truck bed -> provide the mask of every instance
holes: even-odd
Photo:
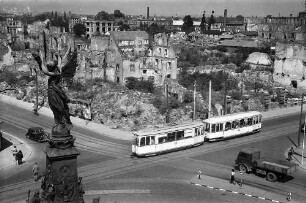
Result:
[[[296,164],[283,160],[276,160],[264,158],[261,158],[257,160],[257,168],[260,168],[284,174],[290,174],[296,171]]]

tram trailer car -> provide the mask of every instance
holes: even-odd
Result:
[[[243,149],[239,152],[235,161],[235,165],[241,172],[245,173],[252,172],[257,175],[260,176],[266,177],[267,181],[274,182],[283,178],[291,174],[296,171],[297,165],[293,163],[291,163],[285,160],[278,160],[270,159],[263,157],[261,157],[261,154],[259,149],[251,148],[247,148]]]
[[[181,149],[188,148],[200,145],[204,143],[204,131],[203,122],[193,122],[189,123],[185,123],[179,125],[169,126],[157,129],[151,129],[153,130],[148,129],[134,132],[134,137],[132,147],[132,156],[142,157],[160,154],[165,153],[172,151],[176,151]]]
[[[262,126],[262,114],[257,111],[251,111],[247,112],[243,112],[239,113],[231,114],[215,117],[210,118],[203,121],[205,130],[205,141],[216,141],[234,137],[239,136],[246,135],[252,133],[259,132]]]

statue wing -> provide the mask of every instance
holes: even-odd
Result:
[[[66,54],[64,61],[63,59],[64,64],[63,64],[61,73],[62,77],[66,77],[71,78],[75,75],[76,69],[78,65],[77,62],[77,52],[76,50],[72,51],[70,47],[67,56]]]

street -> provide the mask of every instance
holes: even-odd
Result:
[[[246,147],[252,147],[259,148],[267,156],[277,159],[286,159],[285,150],[297,140],[298,115],[291,115],[286,117],[264,121],[261,132],[247,136],[213,143],[206,143],[202,146],[162,155],[144,158],[130,158],[131,142],[122,140],[113,139],[79,127],[75,125],[71,133],[76,137],[76,146],[82,154],[78,157],[78,170],[79,176],[83,177],[85,191],[100,191],[101,196],[105,201],[116,202],[132,202],[136,200],[140,202],[230,202],[264,202],[250,197],[243,196],[197,187],[189,183],[189,180],[196,176],[199,169],[205,175],[226,180],[230,177],[230,171],[233,167],[234,159],[239,150]],[[45,155],[42,150],[47,143],[38,143],[25,139],[24,135],[28,127],[41,126],[49,133],[53,119],[44,115],[36,116],[31,112],[16,107],[8,108],[6,104],[0,103],[0,120],[5,121],[1,129],[6,133],[13,134],[28,143],[33,150],[31,157],[25,164],[1,170],[0,195],[4,203],[24,199],[28,189],[34,189],[40,186],[33,181],[31,170],[32,164],[37,160],[43,172],[45,165]],[[271,183],[252,174],[243,174],[243,180],[246,184],[285,196],[289,190],[294,194],[295,199],[301,202],[306,202],[306,196],[304,192],[306,185],[306,172],[300,168],[289,181]],[[126,191],[139,190],[134,194],[122,194],[114,192],[122,190]]]

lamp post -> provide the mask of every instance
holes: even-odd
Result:
[[[302,95],[301,104],[300,119],[299,125],[298,140],[298,146],[299,148],[301,143],[300,142],[301,138],[300,140],[301,134],[301,125],[302,119],[303,109],[304,95],[303,93]]]

